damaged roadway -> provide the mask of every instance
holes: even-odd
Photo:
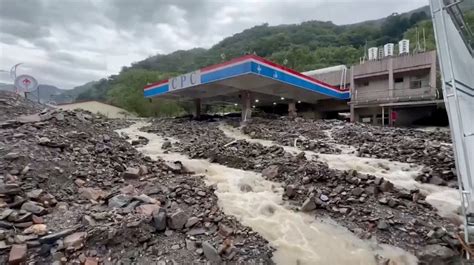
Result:
[[[9,93],[0,92],[0,171],[0,260],[2,264],[92,264],[184,264],[227,261],[244,264],[271,264],[272,249],[262,237],[230,216],[224,214],[218,205],[214,187],[205,185],[201,177],[192,175],[178,167],[171,167],[161,160],[156,161],[144,156],[113,130],[129,126],[129,122],[112,121],[97,115],[81,111],[63,111],[46,109]],[[143,139],[133,144],[140,145],[147,141]]]

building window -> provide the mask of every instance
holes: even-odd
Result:
[[[413,89],[417,89],[422,87],[422,81],[420,80],[413,80],[415,81],[411,81],[411,83],[410,88]]]
[[[395,78],[394,81],[396,83],[403,83],[404,80],[403,77],[398,77],[400,78]]]

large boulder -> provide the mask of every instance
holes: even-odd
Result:
[[[428,245],[424,247],[424,248],[417,252],[418,259],[422,265],[437,265],[450,264],[459,256],[456,252],[449,248],[441,245],[435,244],[431,244],[433,245]]]
[[[124,179],[138,179],[140,176],[140,169],[138,168],[128,167],[122,174],[122,175]]]
[[[183,228],[185,225],[188,219],[188,217],[186,213],[180,209],[177,210],[177,211],[171,214],[168,218],[168,226],[169,228],[178,230]]]
[[[8,264],[13,265],[17,265],[22,264],[26,261],[27,253],[27,246],[26,244],[22,245],[15,245],[17,244],[13,245],[10,251],[8,262]]]
[[[42,215],[46,213],[47,212],[45,208],[33,202],[29,201],[27,202],[26,202],[22,205],[21,210],[24,210],[31,213],[38,215]]]
[[[166,212],[165,209],[161,208],[157,211],[154,211],[153,214],[153,224],[156,230],[160,232],[166,230],[167,224],[166,216]]]
[[[206,241],[202,243],[202,246],[203,252],[205,256],[210,262],[215,263],[219,263],[222,261],[218,252],[209,242]]]
[[[301,211],[306,212],[308,212],[316,209],[317,207],[317,206],[313,198],[312,197],[308,197],[303,203],[301,207]]]
[[[81,197],[85,199],[97,201],[101,198],[105,198],[108,194],[102,190],[98,188],[83,187],[78,189],[78,192]]]
[[[271,165],[263,170],[262,173],[263,176],[269,179],[274,179],[277,175],[278,177],[279,171],[279,167],[276,165]]]
[[[119,194],[109,199],[108,204],[109,207],[114,208],[121,208],[127,205],[132,199],[132,197],[124,194]]]

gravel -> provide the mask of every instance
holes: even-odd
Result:
[[[219,207],[213,187],[205,184],[202,177],[192,175],[179,167],[170,168],[167,163],[144,156],[133,147],[147,144],[147,139],[142,139],[133,146],[113,130],[128,126],[132,122],[111,120],[88,112],[47,109],[8,93],[0,92],[0,192],[0,263],[7,263],[9,258],[28,263],[33,261],[43,264],[101,264],[144,264],[162,262],[177,264],[205,263],[210,258],[203,251],[203,242],[208,242],[217,248],[225,247],[231,251],[218,254],[220,259],[225,262],[247,264],[270,264],[273,250],[263,238],[231,217],[224,214]],[[223,236],[218,229],[225,224],[237,230],[230,236]],[[24,231],[31,231],[32,235],[24,236]],[[192,217],[189,227],[184,226]]]

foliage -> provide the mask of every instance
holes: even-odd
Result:
[[[169,77],[171,75],[154,71],[139,69],[129,69],[118,76],[118,77],[111,81],[111,87],[108,92],[107,96],[111,104],[119,106],[129,111],[137,114],[141,116],[171,116],[183,114],[184,112],[183,108],[173,102],[162,100],[153,100],[145,99],[143,95],[143,87],[152,82]]]
[[[106,100],[107,92],[107,91],[109,87],[108,79],[104,78],[92,85],[89,89],[82,92],[77,95],[76,100],[77,101],[93,100],[104,101]]]
[[[468,10],[463,13],[465,21],[468,27],[473,34],[474,32],[474,10]],[[474,3],[471,4],[474,6]]]
[[[70,90],[67,90],[59,94],[53,95],[51,97],[52,100],[58,104],[65,103],[70,103],[77,99],[78,96],[83,93],[93,88],[97,81],[92,81],[80,86],[78,86]],[[80,97],[82,98],[91,98],[91,96],[86,93],[85,94]]]
[[[417,39],[419,38],[420,45],[422,49],[426,44],[426,50],[432,50],[436,49],[436,45],[433,27],[431,20],[425,20],[418,23],[413,27],[407,30],[404,34],[404,38],[411,40],[410,44],[410,48],[413,52],[417,47]],[[425,37],[423,40],[423,30]]]

